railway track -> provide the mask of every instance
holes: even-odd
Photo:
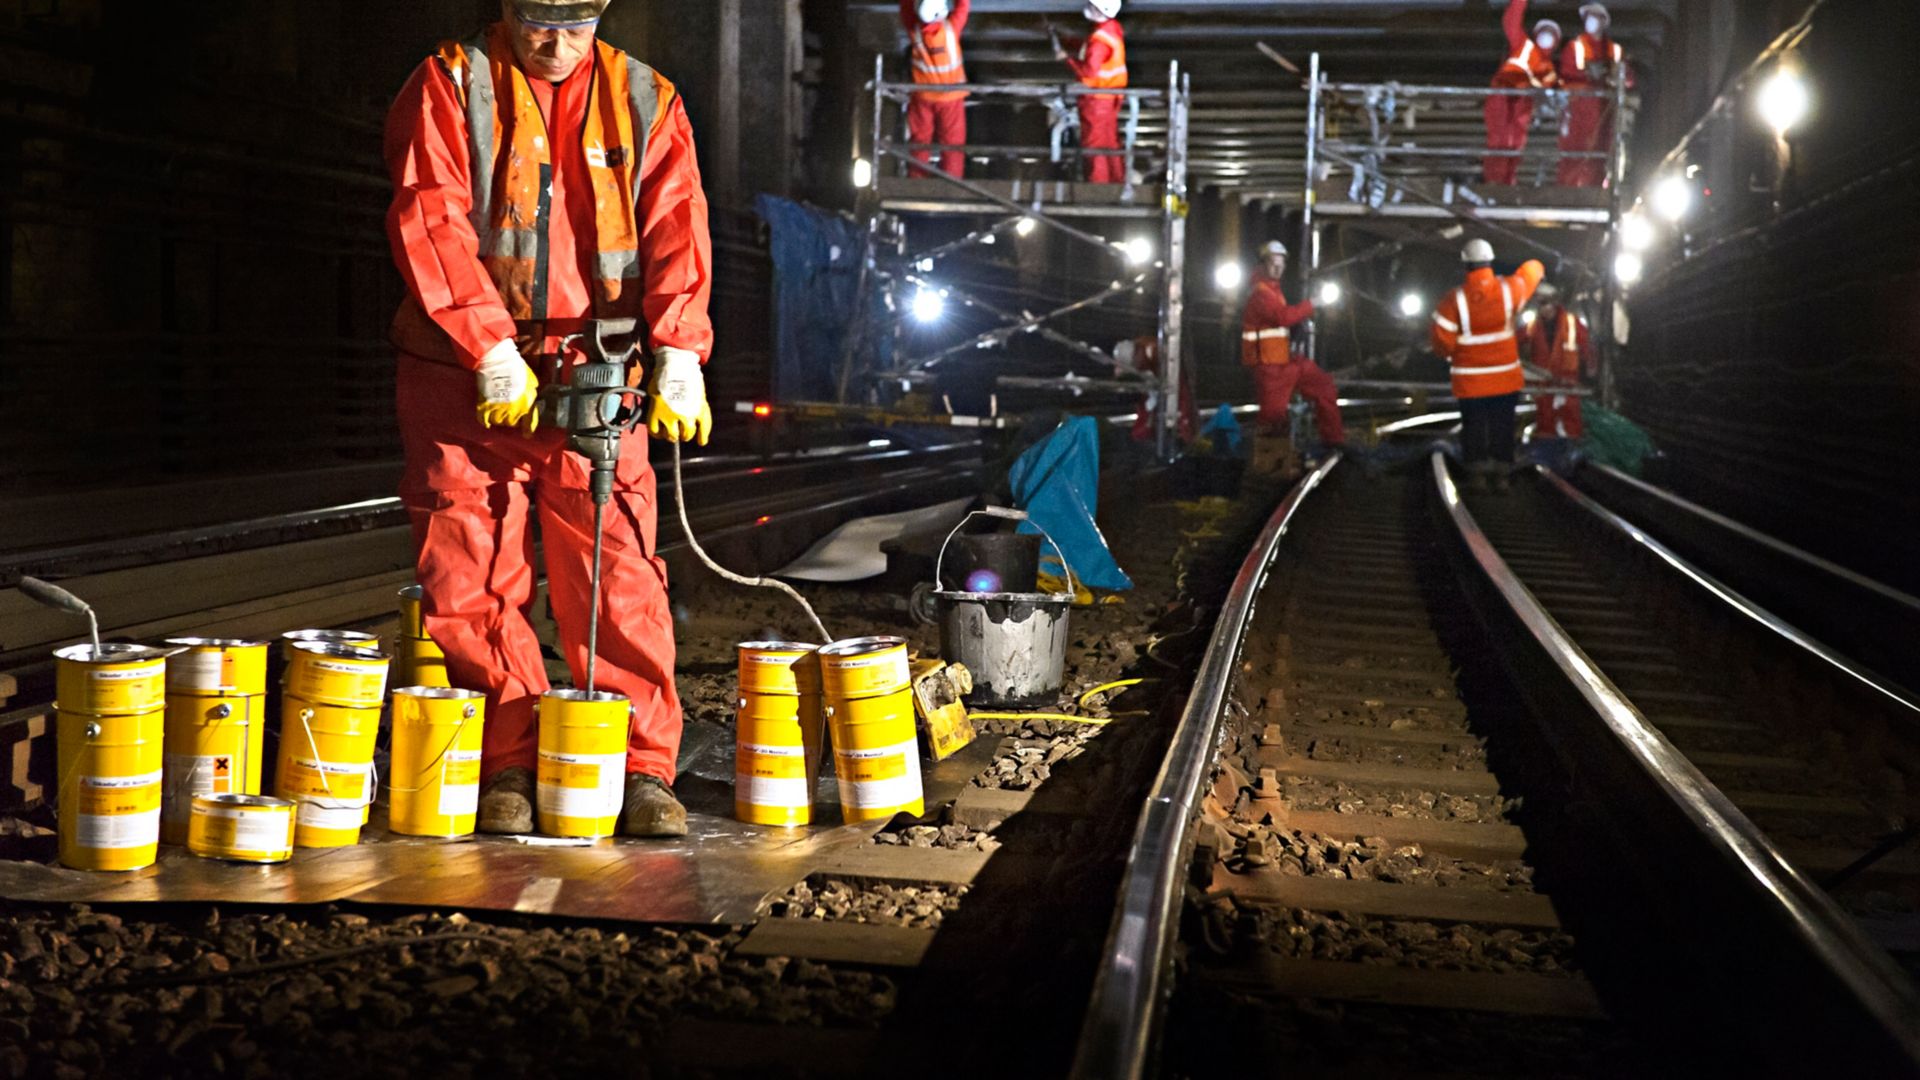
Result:
[[[1841,658],[1762,618],[1582,506],[1564,482],[1542,476],[1511,498],[1464,504],[1438,455],[1410,477],[1366,478],[1330,462],[1291,494],[1241,569],[1140,822],[1074,1068],[1076,1076],[1217,1075],[1230,1068],[1435,1075],[1612,1075],[1737,1067],[1811,1069],[1838,1058],[1870,1075],[1920,1074],[1920,996],[1879,942],[1899,946],[1908,925],[1876,910],[1914,895],[1904,857],[1877,849],[1905,809],[1886,772],[1907,763],[1904,705]],[[1852,873],[1830,896],[1816,882]]]

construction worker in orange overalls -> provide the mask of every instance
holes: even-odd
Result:
[[[1556,86],[1559,80],[1554,64],[1554,51],[1561,42],[1561,28],[1551,19],[1537,21],[1530,37],[1523,31],[1527,0],[1510,0],[1502,22],[1510,53],[1491,81],[1492,88],[1504,90],[1538,90]],[[1489,150],[1524,151],[1536,101],[1533,94],[1490,94],[1484,108]],[[1520,159],[1516,156],[1488,156],[1482,164],[1486,184],[1516,184]]]
[[[1056,39],[1055,56],[1065,62],[1086,88],[1123,89],[1129,85],[1124,33],[1117,18],[1123,0],[1088,0],[1082,13],[1095,29],[1072,51]],[[1109,95],[1081,95],[1078,100],[1081,150],[1085,151],[1121,149],[1118,131],[1119,96]],[[1127,180],[1124,156],[1115,154],[1088,155],[1085,166],[1086,180],[1097,183],[1123,183]]]
[[[407,294],[391,330],[397,350],[397,404],[405,461],[400,493],[413,527],[425,630],[445,652],[451,683],[487,693],[478,827],[491,832],[531,832],[537,756],[536,701],[549,686],[532,611],[536,524],[561,651],[578,686],[587,665],[593,515],[586,459],[568,450],[566,434],[539,423],[536,394],[584,359],[570,340],[593,319],[636,318],[653,361],[646,419],[653,437],[705,443],[712,423],[701,368],[714,342],[708,307],[713,272],[708,220],[687,113],[671,81],[594,36],[608,0],[501,0],[502,20],[464,40],[446,42],[411,75],[388,115],[384,152],[396,189],[387,219],[390,242]],[[671,790],[682,726],[664,562],[657,555],[655,480],[644,437],[624,439],[605,530],[597,684],[632,701],[620,830],[641,837],[685,834],[686,813]]]
[[[1255,382],[1259,425],[1266,434],[1285,435],[1288,430],[1288,407],[1295,390],[1314,406],[1316,426],[1321,442],[1330,449],[1345,445],[1344,423],[1339,411],[1337,389],[1332,378],[1302,352],[1293,350],[1293,329],[1311,317],[1316,307],[1311,300],[1289,305],[1280,285],[1289,254],[1283,242],[1272,240],[1262,247],[1262,271],[1255,276],[1242,314],[1242,364],[1249,368]]]
[[[1524,262],[1513,276],[1501,277],[1493,271],[1494,248],[1484,239],[1472,239],[1462,251],[1467,279],[1437,303],[1431,317],[1430,339],[1434,351],[1449,361],[1453,394],[1461,407],[1462,445],[1471,490],[1507,489],[1514,451],[1516,409],[1525,381],[1516,333],[1516,316],[1545,276],[1545,267],[1537,259]]]
[[[1116,343],[1114,357],[1118,365],[1155,376],[1159,369],[1157,337],[1142,336]],[[1198,428],[1197,410],[1194,402],[1192,365],[1183,363],[1180,379],[1179,411],[1176,430],[1178,441],[1184,444],[1192,441]],[[1131,431],[1131,440],[1148,444],[1155,441],[1155,413],[1158,403],[1158,390],[1145,394],[1140,400],[1135,423]]]
[[[1525,335],[1526,354],[1533,365],[1546,371],[1550,379],[1549,392],[1536,395],[1535,438],[1579,440],[1584,434],[1581,397],[1550,392],[1552,387],[1569,388],[1578,386],[1583,375],[1591,377],[1597,368],[1597,350],[1586,320],[1560,303],[1558,294],[1551,284],[1541,283],[1535,294],[1534,318]]]
[[[1560,52],[1559,64],[1562,83],[1570,91],[1612,91],[1623,80],[1628,89],[1635,87],[1634,75],[1625,60],[1622,48],[1610,38],[1610,16],[1603,4],[1589,3],[1579,9],[1583,32]],[[1559,143],[1561,152],[1612,152],[1616,117],[1611,97],[1573,96],[1568,102]],[[1609,169],[1606,158],[1562,158],[1556,171],[1559,185],[1593,187],[1604,184]]]
[[[900,16],[911,40],[911,65],[913,82],[918,85],[953,85],[967,82],[960,38],[970,15],[970,0],[901,0]],[[914,143],[959,146],[966,142],[965,91],[918,91],[911,94],[907,114],[910,137]],[[950,149],[942,153],[941,168],[952,177],[964,176],[965,153]],[[913,151],[912,158],[925,164],[931,161],[931,151]]]

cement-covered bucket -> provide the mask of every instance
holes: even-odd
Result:
[[[933,593],[939,612],[942,659],[963,664],[972,673],[974,688],[968,703],[979,706],[1020,706],[1048,699],[1063,686],[1070,613],[1077,589],[1074,574],[1058,544],[1042,529],[1040,534],[1060,557],[1067,581],[1066,592],[979,592],[938,589]],[[1019,522],[1029,520],[1024,510],[991,507],[971,513],[950,533],[936,563],[935,583],[945,583],[944,562],[948,546],[974,517],[986,516]]]

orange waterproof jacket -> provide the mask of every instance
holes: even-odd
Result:
[[[1291,362],[1291,328],[1312,315],[1314,308],[1311,300],[1288,304],[1278,281],[1261,273],[1255,279],[1243,311],[1241,357],[1244,366],[1284,365]]]
[[[929,85],[963,84],[967,82],[960,36],[969,18],[970,0],[956,0],[946,20],[920,24],[913,10],[914,0],[902,0],[901,16],[911,39],[911,64],[913,80],[916,84]],[[916,97],[928,101],[961,101],[968,95],[963,91],[916,92]]]
[[[409,294],[395,318],[391,339],[406,353],[471,368],[502,339],[519,339],[525,351],[546,351],[557,335],[578,330],[586,318],[637,317],[654,347],[670,346],[710,355],[711,243],[689,121],[671,82],[602,41],[576,74],[555,89],[536,92],[515,62],[504,26],[498,24],[472,42],[448,42],[416,72],[389,115],[385,153],[397,188],[388,216],[389,237]],[[542,103],[558,111],[551,128],[580,136],[550,139]]]
[[[1586,321],[1569,309],[1555,305],[1540,312],[1527,333],[1528,352],[1531,362],[1563,381],[1576,381],[1583,373],[1593,375],[1597,362],[1597,351]]]
[[[1109,19],[1097,25],[1089,37],[1082,43],[1077,55],[1070,55],[1066,61],[1084,86],[1105,89],[1120,89],[1128,87],[1128,73],[1124,35],[1120,22],[1116,19]]]
[[[1524,25],[1527,0],[1509,0],[1508,8],[1503,18],[1503,27],[1509,46],[1509,55],[1492,80],[1491,85],[1497,88],[1542,88],[1558,85],[1558,78],[1552,54],[1540,48]]]
[[[1544,266],[1538,260],[1529,260],[1512,276],[1502,278],[1484,266],[1470,271],[1463,285],[1450,291],[1436,306],[1431,317],[1431,342],[1434,350],[1449,361],[1455,398],[1489,397],[1521,392],[1525,381],[1519,357],[1514,315],[1528,300],[1544,276]]]

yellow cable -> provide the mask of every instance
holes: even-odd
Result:
[[[1001,720],[1012,721],[1045,720],[1094,725],[1104,725],[1110,722],[1105,718],[1079,716],[1056,713],[1040,712],[1024,713],[1002,712],[970,712],[969,717],[976,720]]]
[[[1106,683],[1086,691],[1077,698],[1077,702],[1084,708],[1088,699],[1097,694],[1112,690],[1125,688],[1150,682],[1159,682],[1157,678],[1142,678],[1124,679]]]

